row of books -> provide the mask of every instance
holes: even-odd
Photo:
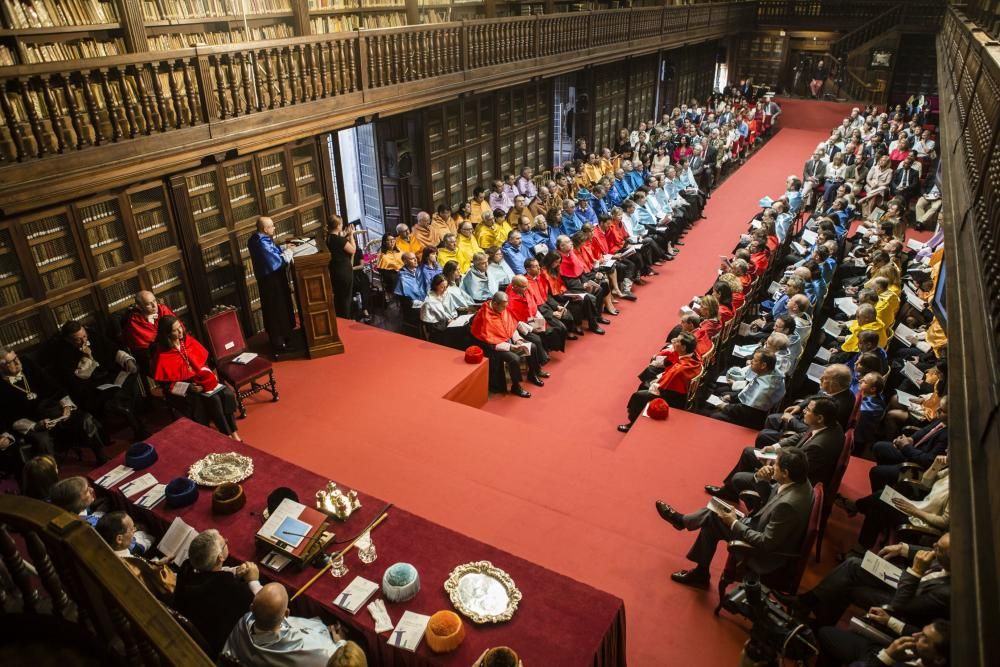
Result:
[[[146,21],[165,21],[182,19],[224,17],[248,15],[264,15],[291,12],[290,0],[143,0],[143,16]]]
[[[13,66],[17,64],[16,60],[14,57],[14,53],[5,45],[0,44],[0,66]]]
[[[119,208],[116,200],[108,200],[86,206],[80,210],[82,221],[85,226],[95,223],[119,218]]]
[[[7,307],[15,305],[27,297],[23,282],[16,282],[0,288],[0,307]]]
[[[360,28],[367,29],[401,27],[406,25],[405,13],[400,12],[392,12],[388,13],[354,16],[350,15],[342,16],[328,16],[314,17],[310,21],[314,34],[331,33],[356,30]]]
[[[42,331],[37,317],[26,317],[21,319],[4,323],[0,332],[4,346],[10,349],[17,349],[41,341],[42,337]]]
[[[5,13],[11,24],[5,27],[13,29],[40,28],[49,27],[106,24],[118,23],[118,17],[113,3],[96,0],[3,0],[6,11]]]
[[[42,43],[34,43],[19,41],[18,46],[24,64],[30,64],[54,62],[111,56],[122,54],[126,51],[124,40],[119,37],[109,41],[99,41],[91,39],[82,39],[64,42]]]
[[[247,39],[247,33],[242,29],[236,29],[228,31],[216,31],[185,33],[172,33],[146,37],[150,51],[162,51],[187,48],[199,44],[218,45],[238,43],[249,41],[268,40],[294,37],[294,30],[291,25],[280,23],[250,29],[250,39]]]

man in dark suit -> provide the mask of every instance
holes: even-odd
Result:
[[[815,205],[817,195],[819,186],[823,183],[826,171],[825,152],[821,149],[817,149],[814,153],[812,159],[805,162],[802,179],[803,187],[802,191],[804,208],[810,208]]]
[[[915,160],[912,153],[899,165],[894,174],[891,184],[891,188],[894,195],[905,197],[906,201],[914,199],[919,195],[920,189],[920,176],[916,169],[912,166]]]
[[[97,422],[89,413],[77,407],[65,390],[53,381],[44,371],[28,361],[23,362],[15,351],[0,348],[0,424],[9,425],[12,433],[21,435],[33,448],[35,454],[53,454],[57,445],[68,447],[87,447],[93,450],[99,463],[103,463],[106,459],[102,451],[104,441]]]
[[[911,563],[900,576],[897,589],[893,590],[889,585],[862,568],[862,559],[855,557],[848,558],[834,569],[813,589],[800,595],[774,594],[777,599],[793,609],[815,613],[819,625],[835,625],[850,604],[867,609],[884,605],[887,612],[909,624],[918,625],[949,615],[950,595],[950,533],[943,534],[929,551],[926,547],[903,544],[892,545],[881,550],[880,555],[886,559],[902,558]]]
[[[843,364],[829,364],[819,379],[820,395],[833,399],[837,406],[836,421],[845,432],[857,399],[850,390],[852,375],[850,368]],[[783,412],[769,415],[765,420],[764,429],[758,433],[755,443],[758,448],[773,444],[793,433],[803,433],[809,428],[801,416],[812,396],[786,408]]]
[[[228,543],[216,529],[208,529],[193,539],[189,548],[189,557],[180,571],[174,596],[174,604],[178,611],[185,615],[199,631],[211,648],[213,658],[222,650],[227,638],[241,617],[248,611],[256,594],[261,588],[258,566],[250,561],[235,567],[223,567],[228,555]]]
[[[732,508],[720,507],[717,511],[705,508],[689,514],[682,514],[658,499],[655,505],[660,516],[677,530],[700,531],[686,557],[697,564],[694,569],[675,572],[670,576],[675,582],[706,589],[710,580],[709,568],[719,541],[740,540],[749,544],[755,551],[748,562],[753,569],[761,573],[771,572],[785,565],[786,559],[774,554],[799,551],[808,522],[812,504],[812,488],[807,479],[808,466],[804,452],[797,448],[790,448],[779,451],[772,478],[779,485],[771,493],[770,497],[755,513],[740,519]]]
[[[60,383],[68,389],[71,398],[83,409],[103,420],[107,420],[112,415],[119,415],[126,419],[133,431],[134,438],[139,441],[147,436],[148,432],[139,415],[140,388],[137,363],[135,358],[97,329],[85,326],[80,321],[70,320],[62,325],[59,333],[50,343],[51,362],[50,367]]]
[[[736,501],[740,491],[753,490],[764,497],[768,494],[772,472],[758,455],[779,452],[789,448],[797,448],[806,455],[809,482],[814,485],[818,483],[828,484],[843,450],[844,432],[836,420],[837,406],[832,398],[817,396],[808,399],[803,415],[807,431],[787,436],[775,444],[766,446],[761,450],[751,447],[745,447],[737,464],[725,479],[722,486],[706,485],[705,489],[710,495]]]
[[[853,663],[851,667],[911,667],[915,665],[919,667],[945,667],[950,664],[950,621],[938,619],[922,628],[897,639],[887,647],[878,651],[872,651],[861,662]],[[836,628],[824,628],[820,630],[821,643],[825,631],[834,631],[837,635],[836,640],[851,639],[859,637],[849,631]]]
[[[910,436],[899,436],[891,442],[884,441],[876,442],[873,447],[876,465],[870,469],[869,476],[873,495],[878,495],[884,487],[896,482],[903,463],[912,462],[926,469],[938,455],[944,455],[948,448],[948,433],[947,424],[948,412],[947,397],[943,397],[938,408],[938,417]]]

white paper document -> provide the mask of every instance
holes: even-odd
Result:
[[[818,384],[823,373],[826,367],[815,363],[811,363],[807,371],[807,378],[817,383]]]
[[[723,405],[724,401],[714,394],[710,394],[705,401],[711,406],[716,407]]]
[[[388,643],[399,648],[415,652],[422,641],[430,616],[416,613],[411,611],[405,611],[389,638]]]
[[[805,255],[807,250],[806,247],[799,243],[792,240],[791,245],[796,252],[800,255]]]
[[[137,499],[136,504],[146,509],[151,509],[161,502],[165,497],[166,484],[156,484]]]
[[[724,374],[719,376],[718,375],[716,382],[720,384],[728,384],[729,382],[729,378]]]
[[[903,324],[897,324],[893,337],[908,345],[914,345],[916,342],[916,334],[917,332]]]
[[[848,317],[854,317],[858,309],[857,303],[850,297],[841,297],[839,298],[835,298],[834,302],[836,307]]]
[[[911,305],[914,308],[921,311],[925,309],[928,304],[916,294],[913,290],[908,287],[904,287],[904,293],[907,303]]]
[[[767,290],[769,295],[773,296],[779,291],[781,287],[780,283],[776,281],[772,281]]]
[[[926,245],[926,244],[915,239],[911,238],[907,240],[907,247],[915,251],[919,251],[923,249]]]
[[[880,496],[880,500],[893,507],[895,507],[893,501],[897,498],[909,501],[908,499],[893,488],[889,486],[885,486]]]
[[[748,385],[747,381],[742,380],[732,382],[732,389],[735,391],[741,391]]]
[[[175,382],[173,386],[170,391],[171,394],[182,397],[185,396],[191,384],[187,382]]]
[[[467,325],[471,321],[475,314],[465,314],[457,317],[450,321],[447,326],[450,328],[457,327],[461,327]]]
[[[778,456],[777,452],[766,452],[760,449],[754,449],[754,454],[758,459],[762,461],[769,462],[776,461]]]
[[[184,522],[182,518],[176,517],[171,524],[156,547],[164,556],[173,557],[173,563],[179,567],[185,563],[188,557],[188,551],[191,541],[200,533]]]
[[[352,614],[356,614],[379,589],[379,585],[360,576],[356,576],[351,582],[333,601],[336,605],[344,609]]]
[[[917,407],[912,401],[921,397],[919,397],[897,389],[896,394],[897,399],[900,405],[908,409],[913,409]]]
[[[831,336],[835,338],[841,336],[843,332],[842,324],[831,318],[828,318],[823,325],[823,330]]]
[[[145,491],[159,483],[151,473],[147,473],[125,484],[119,489],[127,498],[137,494]]]
[[[379,633],[394,629],[394,625],[387,611],[384,601],[380,599],[377,599],[367,605],[368,610],[372,616],[375,624],[375,632]]]
[[[732,510],[741,520],[746,515],[740,510],[734,507],[728,503],[716,497],[712,497],[706,506],[709,510],[717,514],[721,514],[723,510]]]
[[[862,560],[862,569],[870,573],[877,579],[887,584],[894,589],[898,587],[899,579],[902,574],[902,569],[894,565],[885,559],[870,551],[867,551]]]
[[[903,368],[903,374],[913,383],[919,387],[923,382],[924,373],[911,361],[905,361]]]
[[[252,352],[244,352],[234,357],[232,361],[235,363],[243,365],[247,364],[254,360],[258,355]]]
[[[95,481],[96,484],[106,489],[112,488],[117,484],[135,472],[132,468],[122,464],[109,471]]]
[[[733,351],[733,355],[737,357],[746,359],[752,357],[752,356],[759,346],[756,344],[749,344],[745,345],[734,346]]]
[[[819,347],[815,356],[815,360],[824,362],[825,363],[830,361],[832,355],[831,351],[827,348]]]
[[[801,238],[804,243],[811,245],[817,241],[818,235],[816,231],[808,229],[802,230]]]

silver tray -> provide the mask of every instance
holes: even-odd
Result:
[[[491,623],[509,621],[518,607],[522,594],[506,572],[496,567],[489,561],[479,561],[460,565],[454,569],[445,583],[444,587],[456,609],[476,623]]]
[[[242,481],[252,475],[254,468],[252,458],[233,452],[227,453],[213,453],[194,463],[189,470],[189,477],[199,485],[209,487],[214,487],[226,483],[234,483]]]

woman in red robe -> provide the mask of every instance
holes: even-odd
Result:
[[[611,285],[607,276],[601,271],[593,270],[594,258],[588,254],[586,235],[581,231],[573,235],[572,239],[564,236],[557,239],[557,248],[562,260],[560,274],[569,290],[573,292],[592,292],[607,314],[618,315],[618,311],[614,307],[611,295]]]
[[[183,414],[202,424],[213,422],[220,431],[236,440],[241,440],[233,414],[237,409],[236,397],[232,389],[219,381],[215,373],[207,367],[209,352],[196,340],[187,334],[182,322],[175,316],[160,317],[156,340],[153,347],[152,371],[154,379],[163,387],[168,400],[179,399],[174,403]]]
[[[595,295],[582,290],[578,291],[571,291],[562,276],[562,255],[558,252],[553,252],[546,255],[543,259],[542,279],[546,281],[550,293],[557,303],[568,307],[576,322],[587,321],[591,332],[603,335],[605,331],[600,328],[597,313],[597,301]]]

